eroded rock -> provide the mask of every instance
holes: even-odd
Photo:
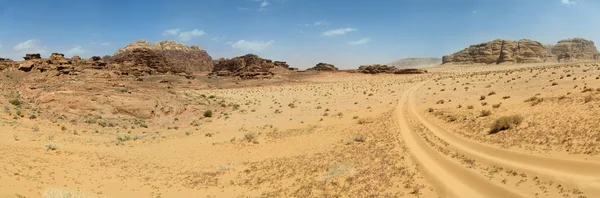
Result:
[[[323,63],[318,63],[316,66],[308,69],[307,70],[324,71],[337,71],[338,69],[338,68],[331,64]]]
[[[479,44],[471,46],[451,55],[445,56],[442,59],[443,64],[478,64],[476,63],[489,64],[516,63],[534,63],[545,62],[552,58],[552,54],[548,53],[546,46],[536,41],[525,39],[517,41],[497,39],[493,41]]]

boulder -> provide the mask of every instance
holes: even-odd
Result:
[[[22,58],[24,58],[24,60],[30,60],[41,59],[41,55],[38,53],[34,54],[26,54],[26,56]]]
[[[442,64],[476,64],[480,63],[485,64],[520,63],[532,63],[545,62],[552,58],[552,54],[548,53],[546,46],[536,41],[525,39],[517,41],[497,39],[493,41],[470,46],[461,51],[455,53],[451,55],[444,56],[442,59]]]
[[[559,41],[556,45],[554,45],[551,49],[552,54],[556,56],[559,61],[585,60],[593,60],[597,57],[598,51],[593,41],[580,38],[570,38],[572,39],[567,39]]]
[[[81,60],[80,56],[76,56],[76,55],[72,57],[71,60],[72,62],[76,62]]]
[[[331,64],[323,63],[318,63],[316,66],[308,69],[307,70],[324,71],[337,71],[338,69],[338,68]]]
[[[168,64],[162,67],[173,66],[177,66],[172,70],[183,70],[187,73],[206,71],[212,71],[213,65],[212,59],[205,50],[202,49],[198,46],[189,46],[173,41],[163,41],[152,44],[145,40],[139,40],[129,44],[125,47],[118,50],[113,56],[129,56],[133,51],[142,52],[139,50],[150,51],[157,56],[163,57]]]
[[[263,59],[256,55],[252,54],[247,54],[247,55],[231,58],[233,59],[226,59],[222,58],[217,61],[214,66],[213,71],[208,75],[215,76],[235,76],[244,79],[270,78],[274,76],[274,73],[270,70],[281,65],[286,62],[275,61],[275,62],[268,59]]]
[[[32,70],[34,68],[35,64],[35,62],[30,60],[27,60],[23,62],[19,64],[19,65],[18,69],[22,71],[28,72]]]
[[[58,53],[52,53],[47,62],[47,63],[55,65],[64,65],[71,64],[71,61],[67,60],[64,56],[64,54]]]

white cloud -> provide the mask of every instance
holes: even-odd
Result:
[[[85,50],[80,46],[76,46],[72,48],[68,50],[67,50],[65,54],[67,54],[71,56],[74,55],[80,55],[85,53]]]
[[[13,47],[14,50],[20,53],[36,53],[45,54],[47,51],[47,47],[45,46],[39,46],[40,42],[38,39],[32,39],[25,41],[18,44]]]
[[[300,26],[308,27],[313,26],[329,25],[330,23],[328,21],[322,20],[323,21],[318,21],[311,24],[301,24]]]
[[[477,10],[473,10],[472,13],[473,14],[475,14],[479,12]]]
[[[35,39],[31,39],[24,42],[20,43],[15,46],[14,45],[14,50],[21,51],[28,50],[36,48],[39,42],[40,41]]]
[[[249,8],[243,7],[238,7],[237,9],[240,11],[249,11]]]
[[[260,7],[265,7],[269,5],[271,3],[266,2],[268,1],[263,1],[260,5]]]
[[[104,42],[99,44],[99,45],[104,46],[108,46],[112,44],[109,42]]]
[[[224,36],[220,36],[222,37],[214,37],[210,39],[213,41],[221,41],[226,39],[228,37]]]
[[[180,29],[170,29],[165,31],[161,34],[164,36],[177,35],[179,33]]]
[[[369,42],[370,40],[370,38],[364,38],[354,41],[349,41],[348,44],[352,45],[356,45],[365,44]]]
[[[201,35],[207,34],[202,30],[195,29],[195,30],[184,32],[179,33],[179,35],[178,36],[181,41],[188,41],[192,39],[194,37],[203,36]]]
[[[267,42],[263,41],[252,41],[240,40],[232,44],[232,48],[240,49],[246,51],[261,51],[271,46],[274,42],[273,40]]]
[[[349,32],[357,31],[359,29],[351,28],[339,28],[341,29],[330,30],[322,33],[323,36],[328,36],[343,35]]]
[[[561,0],[561,3],[565,5],[572,5],[576,4],[577,0]]]

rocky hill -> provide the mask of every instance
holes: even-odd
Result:
[[[295,70],[295,68],[290,67],[286,62],[278,61],[273,61],[269,59],[263,59],[256,55],[252,54],[247,54],[247,55],[236,57],[229,59],[222,58],[217,61],[215,61],[213,71],[209,74],[212,76],[228,76],[239,77],[243,79],[253,79],[270,78],[274,76],[272,69],[279,68],[290,70]]]
[[[318,63],[316,66],[308,69],[307,70],[324,71],[336,71],[339,69],[332,64],[322,63]]]
[[[385,65],[393,66],[399,68],[417,67],[421,66],[432,65],[438,65],[442,63],[442,59],[438,58],[434,58],[432,57],[430,58],[409,58],[401,59],[387,64]]]
[[[556,56],[559,61],[582,60],[586,60],[597,59],[599,53],[593,41],[580,38],[570,38],[572,39],[567,39],[559,41],[556,45],[554,45],[551,49],[552,54]]]
[[[370,74],[378,74],[382,73],[393,74],[418,74],[427,73],[427,71],[425,70],[409,68],[397,68],[393,66],[374,64],[376,65],[363,65],[359,67],[357,71],[361,73]]]
[[[444,56],[442,59],[442,64],[475,64],[479,63],[488,64],[515,63],[534,63],[545,62],[552,59],[553,55],[549,53],[545,45],[533,40],[524,39],[517,41],[497,39],[493,41],[469,46],[463,50],[448,56]]]
[[[160,58],[163,63],[167,67],[173,66],[175,71],[184,71],[188,73],[207,71],[212,71],[213,65],[212,59],[205,50],[202,49],[198,46],[189,46],[173,41],[163,41],[152,44],[145,40],[139,40],[129,44],[125,47],[118,50],[113,56],[118,57],[137,56],[142,53],[151,54],[150,56],[155,56]],[[156,62],[152,64],[159,64]]]

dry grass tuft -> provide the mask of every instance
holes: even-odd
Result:
[[[514,127],[518,125],[523,121],[523,117],[519,115],[513,115],[511,116],[503,116],[499,118],[493,123],[491,128],[489,132],[489,134],[494,134],[504,130],[507,130]]]

